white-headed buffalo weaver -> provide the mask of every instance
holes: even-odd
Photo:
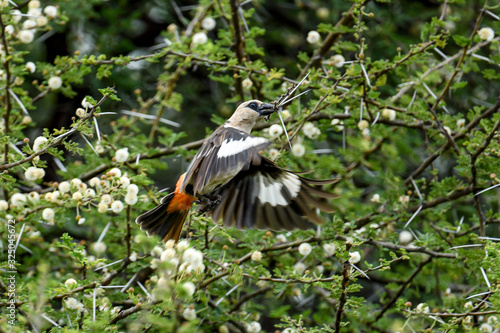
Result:
[[[306,229],[323,222],[316,214],[316,208],[326,212],[333,211],[324,199],[337,197],[333,194],[322,190],[318,186],[337,183],[339,179],[313,180],[304,178],[295,173],[282,169],[259,153],[271,144],[267,139],[249,135],[259,117],[268,116],[276,110],[274,106],[254,99],[241,104],[230,118],[207,139],[193,159],[187,170],[177,182],[175,191],[164,197],[157,207],[139,216],[135,221],[150,235],[159,235],[165,242],[170,239],[179,240],[185,219],[193,202],[198,200],[199,210],[211,212],[212,219],[216,223],[221,219],[226,227],[270,229],[279,230]]]

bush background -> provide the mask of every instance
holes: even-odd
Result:
[[[228,1],[92,1],[43,1],[37,13],[37,2],[1,1],[1,45],[2,69],[0,99],[1,131],[0,220],[2,276],[1,331],[212,332],[330,332],[498,331],[500,247],[498,243],[499,201],[497,189],[480,192],[498,183],[499,155],[499,38],[477,34],[485,27],[498,34],[500,9],[494,1]],[[272,139],[278,165],[291,170],[311,170],[310,178],[343,178],[334,191],[341,196],[332,203],[337,213],[323,216],[326,222],[319,230],[284,232],[222,229],[205,216],[190,214],[180,245],[167,250],[157,238],[149,238],[133,223],[137,215],[154,206],[185,168],[205,137],[229,116],[240,101],[256,98],[269,103],[310,73],[298,91],[312,90],[287,106],[286,126],[294,144],[305,147],[304,155],[290,153],[285,135]],[[129,191],[118,173],[140,188],[136,203],[106,211],[97,209],[106,194],[123,203]],[[193,270],[185,265],[187,247],[203,252],[203,266]],[[15,268],[9,261],[9,221],[16,221]],[[269,137],[269,126],[280,121],[275,115],[257,126],[256,135]],[[26,170],[33,165],[46,171],[40,180],[28,180]],[[16,270],[15,298],[9,297],[8,275]],[[9,325],[9,301],[15,301],[15,324]],[[307,41],[308,32],[317,30],[322,38],[314,44]],[[127,162],[117,162],[116,151],[128,148]],[[90,104],[82,117],[75,115],[85,97]],[[318,137],[306,134],[310,122],[322,132]],[[48,140],[36,151],[32,148],[35,138],[42,136]],[[57,15],[52,17],[42,11],[49,5],[57,7]],[[208,18],[215,19],[215,29],[207,30],[202,23]],[[27,29],[35,36],[32,42],[21,39]],[[337,67],[333,61],[341,54],[346,62]],[[37,70],[30,72],[25,64],[34,61]],[[74,180],[69,190],[58,185]],[[50,81],[55,77],[61,78],[61,87]],[[166,124],[164,119],[176,122],[179,127]],[[35,20],[35,28],[25,21]]]

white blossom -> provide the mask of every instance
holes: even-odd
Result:
[[[312,246],[308,243],[303,243],[299,245],[298,250],[298,251],[302,256],[306,256],[310,254],[312,250]]]
[[[175,240],[171,239],[167,241],[164,245],[164,247],[168,249],[169,248],[174,248],[175,244]]]
[[[117,150],[115,154],[115,158],[117,162],[121,163],[126,162],[129,156],[128,148],[123,148],[118,150]]]
[[[35,63],[31,62],[27,62],[25,66],[25,67],[30,73],[34,73],[36,71],[36,67]]]
[[[101,196],[100,202],[107,205],[111,204],[111,203],[113,200],[111,196],[112,195],[106,194],[105,194]]]
[[[275,124],[274,124],[270,126],[269,131],[270,138],[273,139],[277,138],[283,133],[283,129],[281,125]]]
[[[65,281],[65,285],[68,287],[70,287],[74,285],[77,285],[78,284],[76,280],[72,278],[70,278]]]
[[[184,319],[189,320],[187,321],[193,320],[197,318],[195,308],[191,306],[189,306],[183,311],[183,315]]]
[[[189,297],[191,297],[194,293],[196,289],[195,284],[189,281],[187,282],[185,282],[182,286],[184,290],[185,290]]]
[[[49,18],[55,18],[57,16],[58,12],[57,8],[54,6],[50,5],[46,7],[45,7],[43,11]]]
[[[139,191],[139,189],[137,185],[133,184],[132,184],[127,187],[127,193],[129,194],[133,194],[137,195]]]
[[[162,252],[160,257],[160,261],[164,262],[168,262],[176,256],[176,250],[172,248],[167,248]]]
[[[186,250],[187,248],[188,250],[189,245],[188,241],[184,240],[181,240],[181,241],[177,243],[176,248],[178,251],[182,252]]]
[[[30,201],[34,203],[38,202],[40,200],[40,196],[38,192],[33,191],[29,193],[27,197],[29,201]]]
[[[304,135],[311,139],[316,139],[321,133],[321,132],[314,124],[310,122],[306,122],[303,127],[302,130],[304,133]]]
[[[21,123],[24,125],[27,125],[31,124],[32,120],[32,118],[30,116],[26,115],[25,116],[24,115]]]
[[[81,108],[77,108],[75,113],[77,117],[78,116],[80,118],[81,118],[85,117],[86,113],[85,109]]]
[[[100,185],[100,179],[98,177],[94,177],[90,179],[89,184],[92,187],[98,187],[96,186]]]
[[[77,200],[78,201],[82,199],[83,197],[82,193],[80,192],[75,192],[74,194],[73,192],[72,198],[73,200]]]
[[[111,208],[113,212],[117,214],[121,212],[124,208],[124,207],[123,203],[119,200],[116,200],[111,204]]]
[[[42,213],[42,215],[43,219],[49,222],[53,221],[55,216],[55,213],[53,209],[51,208],[45,208]]]
[[[42,145],[48,142],[48,139],[44,137],[38,136],[34,141],[33,145],[33,149],[35,152],[39,150],[40,150]]]
[[[189,264],[192,268],[194,270],[196,270],[200,268],[203,264],[203,253],[193,248],[190,248],[185,251],[184,252],[182,258],[184,262]]]
[[[399,242],[402,244],[407,244],[411,242],[413,238],[413,236],[410,231],[404,230],[399,233]]]
[[[334,126],[335,130],[339,132],[344,130],[344,126],[343,121],[339,121],[341,120],[334,118],[336,119],[332,119],[331,125]]]
[[[335,254],[336,249],[336,245],[332,243],[325,243],[327,244],[323,244],[323,250],[326,256],[329,257]]]
[[[58,76],[53,76],[48,80],[48,84],[49,88],[53,90],[57,90],[57,89],[61,88],[63,82],[61,78]]]
[[[40,1],[36,0],[31,0],[28,4],[28,8],[31,9],[36,9],[40,8]]]
[[[356,252],[349,252],[349,257],[350,255],[349,261],[351,264],[355,264],[359,262],[361,258],[361,256],[359,252],[355,251]]]
[[[6,211],[9,207],[8,202],[5,200],[0,200],[0,211]]]
[[[33,167],[28,167],[26,171],[25,170],[25,175],[26,179],[32,181],[43,178],[45,175],[45,170],[41,168],[34,167],[32,166]]]
[[[58,188],[61,193],[65,193],[70,192],[70,186],[69,182],[65,181],[61,182],[58,186]]]
[[[421,303],[417,305],[416,310],[417,313],[430,313],[430,308],[423,303]]]
[[[28,44],[32,42],[34,38],[34,32],[31,30],[21,30],[18,34],[18,38],[21,43]]]
[[[68,309],[77,309],[79,303],[80,303],[79,301],[72,297],[70,297],[65,300],[65,304]]]
[[[385,118],[391,121],[395,120],[396,116],[396,111],[388,108],[384,108],[381,113],[383,118]]]
[[[14,26],[10,25],[7,25],[5,28],[5,32],[10,35],[12,35],[15,31],[15,30]]]
[[[130,179],[126,176],[122,176],[119,181],[122,188],[127,188],[130,184]]]
[[[90,189],[86,189],[84,193],[84,196],[87,197],[95,197],[96,195],[96,194],[95,190],[88,188]]]
[[[368,121],[363,119],[364,120],[361,120],[358,124],[358,126],[359,130],[363,131],[363,130],[368,128],[369,126],[369,125]]]
[[[345,58],[340,54],[335,54],[331,59],[332,64],[336,67],[339,68],[343,66],[345,62]]]
[[[380,195],[376,193],[371,197],[370,201],[374,203],[380,203]]]
[[[269,153],[269,158],[272,160],[276,160],[276,159],[280,154],[280,153],[277,149],[271,148],[273,149],[270,149],[268,153]]]
[[[478,31],[478,34],[481,40],[487,41],[491,41],[494,37],[495,35],[494,30],[488,27],[484,27]]]
[[[486,323],[482,323],[479,329],[480,332],[484,332],[489,333],[493,332],[493,328],[490,324]]]
[[[81,104],[85,109],[92,108],[93,106],[93,105],[86,96],[82,101]]]
[[[261,326],[259,322],[255,321],[252,322],[246,325],[246,329],[248,333],[259,333],[261,330]]]
[[[458,119],[457,122],[457,127],[460,128],[461,128],[465,127],[465,119],[461,118],[462,119]]]
[[[294,156],[299,157],[303,156],[305,153],[305,148],[302,144],[298,143],[294,144],[291,151]]]
[[[208,40],[208,38],[205,32],[199,32],[195,34],[194,33],[192,40],[193,44],[205,44]]]
[[[399,200],[399,202],[403,204],[407,204],[408,203],[410,198],[409,197],[408,195],[403,195],[401,196],[400,196],[398,200]]]
[[[287,242],[287,237],[283,234],[279,234],[276,236],[276,240],[279,242]]]
[[[250,89],[253,85],[253,83],[251,79],[247,78],[242,81],[242,87],[245,89]]]
[[[106,251],[107,247],[105,243],[101,241],[99,242],[97,242],[93,243],[92,247],[95,252],[98,253],[104,253]]]
[[[306,268],[305,264],[301,262],[297,262],[294,266],[294,272],[299,273],[297,274],[302,275],[306,269]]]
[[[162,252],[163,254],[163,249],[161,247],[157,246],[156,246],[152,249],[151,254],[152,256],[157,257],[161,256]]]
[[[314,31],[309,31],[306,39],[309,44],[315,44],[319,43],[319,42],[321,38],[320,34],[316,31],[312,30]]]
[[[25,204],[26,202],[26,198],[25,194],[19,193],[15,193],[11,196],[10,201],[11,199],[11,204],[15,206],[15,207],[19,207]]]
[[[132,194],[128,193],[125,197],[124,199],[125,203],[129,205],[133,205],[137,203],[138,199],[137,195],[136,194]]]
[[[36,22],[39,27],[40,27],[44,26],[48,24],[48,20],[47,18],[43,16],[40,16],[36,18]]]
[[[82,182],[79,178],[75,178],[70,181],[70,185],[76,188],[79,188],[82,183]]]
[[[139,255],[135,252],[134,252],[129,256],[129,260],[132,262],[135,262],[137,260],[138,256]]]
[[[122,174],[120,169],[118,168],[112,168],[109,172],[108,170],[108,174],[114,177],[121,177]],[[128,154],[128,151],[127,152]]]
[[[35,28],[37,25],[36,21],[32,19],[28,19],[23,22],[23,29],[27,30]]]
[[[252,253],[251,258],[252,261],[257,261],[255,262],[262,260],[262,252],[257,250]]]
[[[214,29],[216,25],[216,21],[213,18],[209,17],[205,17],[202,22],[202,28],[207,30],[210,31]]]

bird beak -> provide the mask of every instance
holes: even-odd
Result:
[[[266,103],[262,103],[260,107],[258,109],[260,116],[267,116],[275,112],[276,110],[275,106],[272,104]]]

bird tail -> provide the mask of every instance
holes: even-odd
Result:
[[[159,205],[153,209],[137,217],[136,223],[140,225],[141,229],[146,231],[148,236],[157,235],[159,236],[166,242],[171,239],[178,241],[180,237],[183,225],[193,201],[197,198],[179,190],[179,182],[176,191],[164,197]]]

